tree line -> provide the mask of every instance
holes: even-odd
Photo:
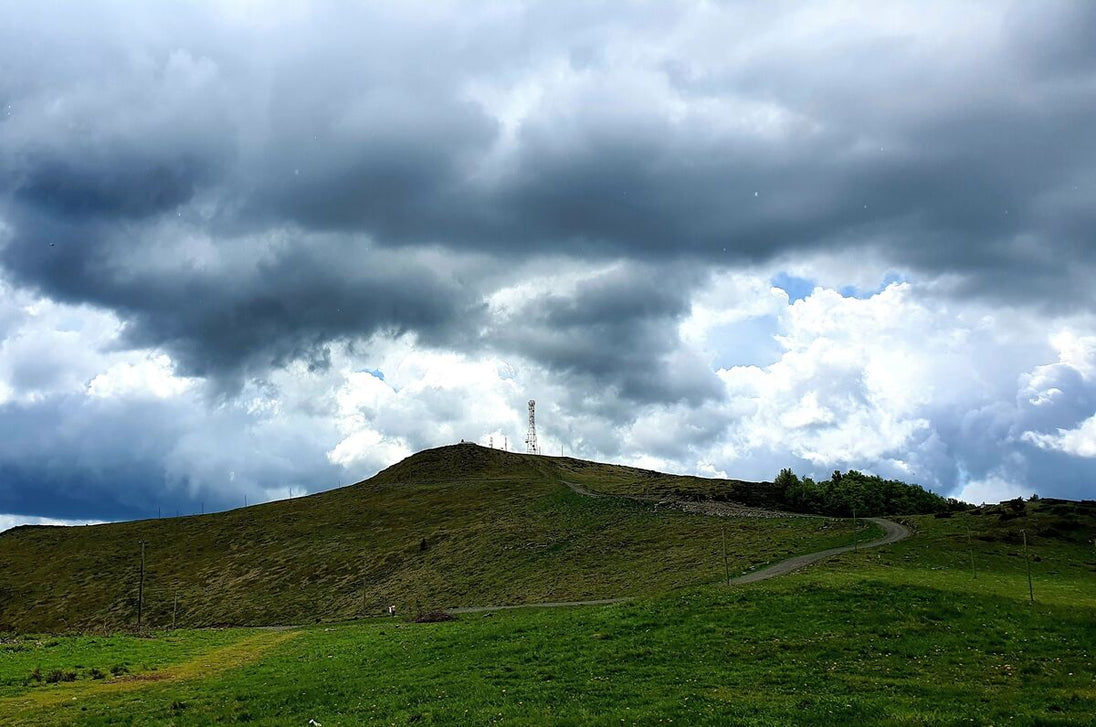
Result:
[[[844,473],[835,471],[829,480],[816,481],[809,477],[799,478],[790,468],[783,468],[773,483],[784,504],[784,508],[793,511],[841,517],[860,516],[923,514],[966,509],[970,506],[953,498],[945,498],[929,491],[919,485],[890,480],[853,470]]]

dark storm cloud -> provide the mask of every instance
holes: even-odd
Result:
[[[584,393],[573,403],[576,411],[592,410],[618,421],[627,421],[628,402],[665,403],[684,401],[695,405],[724,396],[716,375],[702,361],[682,351],[676,325],[690,310],[689,292],[699,283],[697,273],[687,270],[674,270],[643,265],[617,268],[585,279],[572,294],[548,293],[533,297],[489,337],[505,350],[515,351],[540,363],[572,384],[567,389]]]
[[[354,256],[361,269],[339,270],[339,262],[293,249],[267,264],[260,265],[242,286],[232,279],[186,280],[147,293],[160,298],[155,310],[135,308],[127,338],[136,345],[164,345],[174,352],[189,373],[213,377],[242,368],[255,372],[303,358],[322,365],[326,342],[380,330],[396,334],[415,330],[426,344],[446,342],[460,331],[463,313],[471,309],[466,293],[423,264],[399,263],[382,254]]]
[[[805,9],[789,6],[763,17],[738,6],[631,8],[629,14],[578,7],[553,15],[555,7],[443,9],[325,6],[218,18],[217,6],[191,6],[169,19],[163,6],[138,9],[107,4],[74,15],[13,13],[0,65],[18,72],[0,83],[0,213],[9,230],[1,261],[13,280],[56,297],[112,308],[127,322],[130,342],[167,348],[187,372],[230,379],[299,357],[322,362],[326,342],[381,330],[414,331],[430,339],[476,345],[478,302],[499,278],[499,266],[544,254],[702,266],[764,261],[797,252],[868,250],[927,274],[955,273],[958,290],[1014,301],[1074,306],[1092,303],[1096,138],[1091,9],[1071,3],[973,9],[944,5],[925,15],[914,5],[904,23],[873,26],[868,16],[794,36]],[[710,381],[666,381],[676,321],[687,297],[642,287],[623,319],[593,292],[544,300],[539,337],[506,334],[500,340],[560,371],[593,377],[631,397],[698,401],[713,394]],[[242,238],[269,236],[291,241],[259,261],[204,270],[185,254],[156,256],[152,239],[174,234],[180,250],[193,233],[227,256]],[[397,264],[397,254],[436,250],[429,262]],[[463,261],[484,252],[497,262],[470,267]]]
[[[136,347],[161,346],[171,351],[181,373],[214,378],[235,387],[243,374],[257,374],[300,358],[323,366],[326,343],[380,330],[395,334],[415,330],[425,343],[443,343],[458,337],[479,306],[459,282],[429,262],[375,249],[368,241],[316,239],[290,232],[286,244],[273,250],[263,249],[222,266],[195,266],[183,252],[176,265],[163,263],[181,253],[172,246],[142,254],[129,249],[131,229],[91,222],[73,224],[39,217],[18,227],[19,232],[0,254],[8,269],[24,279],[38,280],[40,290],[55,300],[91,303],[114,310],[126,323],[124,340]],[[245,245],[246,241],[236,240],[223,243]]]
[[[455,234],[467,233],[477,201],[466,184],[467,167],[487,152],[497,133],[496,122],[475,105],[453,98],[447,88],[400,88],[393,82],[352,77],[349,84],[313,86],[311,74],[295,68],[287,78],[279,79],[272,104],[270,135],[242,182],[250,187],[250,197],[243,201],[245,215],[279,224],[287,221],[309,229],[366,231],[380,240],[410,243],[445,243]]]
[[[624,69],[595,56],[577,68],[568,54],[569,70],[589,87],[537,108],[523,120],[495,178],[480,180],[476,167],[501,131],[484,113],[459,97],[460,86],[483,69],[456,65],[443,88],[430,73],[395,92],[376,79],[340,85],[339,102],[317,103],[311,92],[300,98],[309,123],[279,130],[267,155],[278,165],[254,191],[252,202],[301,225],[364,228],[389,245],[442,241],[456,247],[510,252],[567,251],[571,254],[647,258],[683,257],[720,263],[765,260],[787,251],[868,247],[879,249],[898,264],[970,275],[972,288],[1008,297],[1040,295],[1060,286],[1067,269],[1060,255],[1034,253],[1031,245],[1073,253],[1093,249],[1088,198],[1096,136],[1088,122],[1096,113],[1087,53],[1054,51],[1052,64],[1034,51],[1018,28],[1026,23],[1003,14],[1011,32],[974,27],[982,54],[955,47],[957,59],[933,58],[918,38],[839,36],[822,50],[781,45],[736,65],[696,70],[686,47],[654,74],[649,97],[638,96]],[[736,127],[720,129],[719,119],[687,112],[677,119],[660,105],[669,96],[688,109],[724,102],[729,120],[753,113],[752,105],[769,104],[777,115],[775,135]],[[1080,43],[1074,10],[1051,6],[1039,17],[1043,35],[1061,34],[1067,48]],[[310,134],[343,154],[338,163],[324,163],[330,152],[299,143]],[[301,171],[307,165],[307,182],[286,183]],[[1082,280],[1066,278],[1082,294]],[[297,149],[300,159],[277,151]]]
[[[140,218],[174,208],[190,199],[203,176],[195,165],[183,159],[158,162],[145,159],[112,158],[108,164],[83,164],[59,156],[51,158],[27,160],[28,175],[17,182],[15,197],[18,202],[63,218]]]

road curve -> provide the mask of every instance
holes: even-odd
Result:
[[[884,530],[884,537],[865,543],[839,547],[792,557],[763,569],[730,579],[729,584],[734,585],[746,584],[768,579],[791,572],[810,564],[833,556],[859,549],[875,548],[900,541],[910,536],[909,529],[898,523],[882,518],[863,518],[877,525]],[[451,614],[465,614],[522,608],[549,608],[579,606],[608,605],[634,600],[635,597],[619,597],[607,599],[547,602],[492,606],[452,607],[444,610]],[[574,483],[563,483],[580,494],[593,497],[612,497],[601,493],[594,493]]]
[[[910,536],[910,531],[903,525],[881,518],[863,518],[876,524],[884,530],[884,537],[875,541],[840,547],[793,557],[758,571],[746,574],[730,580],[730,584],[744,584],[764,580],[787,573],[823,559],[860,548],[873,548],[897,542]],[[580,484],[560,479],[561,483],[580,495],[597,498],[614,497],[639,501],[647,501],[642,498],[636,497],[610,495],[593,491]],[[823,516],[760,510],[756,508],[742,508],[752,514],[760,512],[770,515],[777,515],[791,517],[821,517]],[[730,514],[725,512],[711,512],[707,514],[723,515]]]
[[[884,530],[884,537],[873,541],[795,556],[763,569],[734,578],[728,582],[732,585],[741,585],[768,579],[791,572],[810,564],[833,556],[859,549],[873,548],[897,542],[910,536],[910,531],[903,525],[881,518],[863,518],[876,524]],[[600,605],[609,605],[634,600],[634,596],[607,599],[533,603],[493,606],[453,607],[444,610],[451,614],[465,614],[524,608],[547,608]]]
[[[881,518],[865,518],[882,528],[885,534],[883,538],[865,543],[840,547],[793,557],[763,569],[734,578],[730,580],[730,584],[744,584],[764,580],[787,573],[815,562],[840,554],[859,549],[873,548],[897,542],[910,536],[910,531],[903,525]]]

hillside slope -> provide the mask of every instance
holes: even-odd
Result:
[[[774,580],[727,588],[718,582],[600,608],[526,609],[462,616],[454,623],[395,624],[386,619],[278,630],[181,630],[149,635],[0,636],[0,723],[5,725],[138,724],[336,724],[606,724],[611,723],[879,725],[956,724],[1091,725],[1096,703],[1091,655],[1096,652],[1096,558],[1089,540],[1096,526],[1096,503],[1040,500],[907,519],[916,536],[881,549],[852,551]],[[48,674],[69,676],[51,683]]]
[[[380,614],[392,603],[402,612],[421,608],[602,598],[655,593],[724,577],[720,528],[726,525],[730,575],[792,555],[849,543],[856,528],[849,522],[817,518],[715,518],[656,508],[650,503],[617,498],[583,498],[560,483],[571,476],[593,487],[623,481],[629,470],[580,460],[523,455],[464,444],[423,451],[358,484],[309,496],[213,514],[70,528],[27,526],[0,535],[0,632],[130,627],[136,622],[140,541],[146,541],[145,625],[170,626],[174,610],[178,625],[299,623]],[[691,484],[694,479],[660,475],[661,482]]]

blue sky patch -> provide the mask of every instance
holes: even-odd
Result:
[[[903,274],[891,271],[884,276],[879,286],[873,289],[861,289],[854,286],[845,286],[839,289],[840,294],[845,298],[868,299],[880,293],[892,284],[899,283],[908,282],[909,278]]]
[[[785,291],[788,295],[791,303],[807,298],[813,291],[816,285],[813,281],[791,275],[782,271],[771,279],[772,285]]]

